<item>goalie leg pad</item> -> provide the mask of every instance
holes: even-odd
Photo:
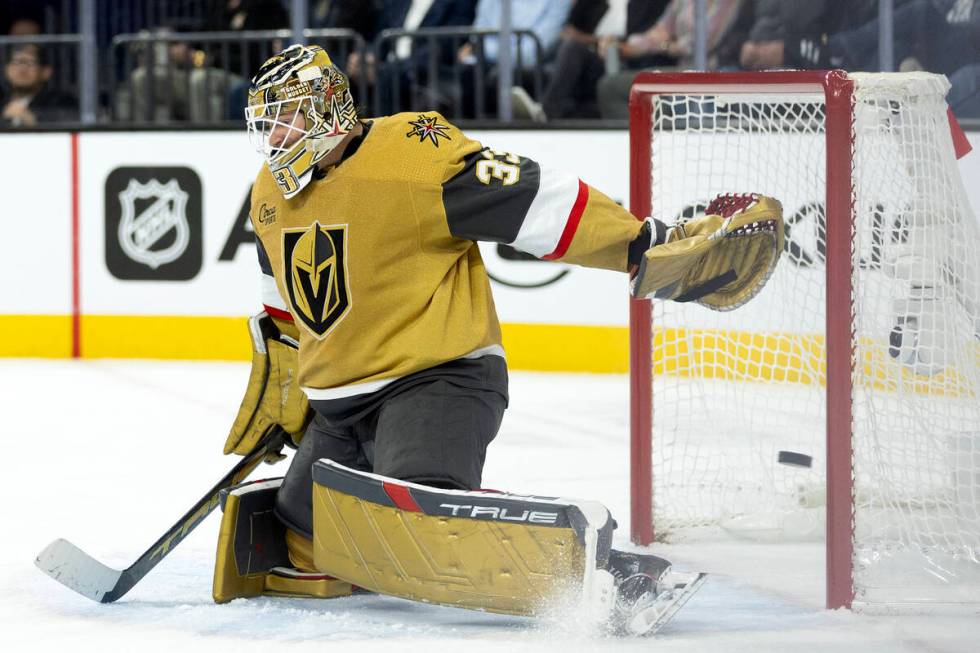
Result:
[[[253,597],[265,594],[325,598],[350,595],[352,589],[349,584],[318,572],[301,571],[291,566],[285,528],[273,514],[274,501],[282,479],[273,479],[239,485],[222,492],[220,500],[223,513],[218,539],[213,586],[213,597],[216,603],[224,603],[237,598]]]
[[[490,493],[436,489],[354,470],[323,458],[313,465],[314,562],[317,569],[367,590],[419,601],[519,615],[537,615],[558,592],[577,591],[587,601],[595,595],[595,582],[605,574],[615,524],[605,507],[597,503]]]

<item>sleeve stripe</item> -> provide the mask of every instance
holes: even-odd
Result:
[[[540,258],[548,257],[556,258],[567,249],[566,237],[570,243],[581,214],[581,209],[576,210],[582,191],[578,178],[569,174],[546,168],[541,168],[539,186],[532,202],[528,208],[516,237],[510,244],[518,249]]]
[[[564,256],[577,230],[582,215],[588,200],[588,186],[580,180],[578,180],[578,193],[576,199],[556,248],[551,253],[540,257],[544,260],[551,260],[558,259]]]
[[[289,316],[288,309],[285,302],[279,293],[274,277],[263,273],[261,284],[261,300],[267,311],[273,316],[273,311]],[[275,317],[282,317],[279,314]]]
[[[269,315],[279,319],[292,321],[293,319],[287,308],[286,304],[279,292],[272,270],[270,261],[260,238],[256,237],[257,250],[260,267],[262,272],[260,289],[261,299],[264,309]]]
[[[292,322],[293,318],[291,314],[287,311],[284,311],[268,305],[264,305],[264,310],[271,316],[280,319]]]

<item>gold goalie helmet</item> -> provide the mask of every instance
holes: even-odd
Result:
[[[266,61],[252,80],[245,112],[250,140],[257,150],[264,155],[277,184],[287,200],[298,193],[309,183],[316,164],[335,148],[356,125],[357,117],[348,79],[334,64],[323,48],[298,44],[289,47]]]

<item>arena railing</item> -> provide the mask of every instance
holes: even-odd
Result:
[[[203,125],[242,121],[248,83],[259,64],[293,40],[291,30],[264,30],[227,32],[162,32],[117,35],[112,41],[109,60],[111,85],[111,114],[114,122],[162,124],[185,122]],[[350,54],[356,52],[363,56],[368,50],[363,38],[351,29],[306,29],[302,33],[305,42],[324,46],[338,62],[346,61]],[[358,88],[362,97],[367,89]]]
[[[127,0],[123,2],[96,2],[96,27],[100,35],[108,35],[131,34],[153,29],[159,26],[171,26],[180,31],[179,25],[185,30],[204,27],[209,18],[212,3],[207,0],[142,0]]]
[[[232,32],[147,33],[118,35],[112,42],[109,68],[111,115],[115,123],[167,124],[177,122],[208,124],[240,120],[239,107],[245,106],[243,89],[260,63],[291,40],[291,30]],[[302,31],[304,42],[322,44],[340,67],[349,73],[360,108],[370,107],[375,115],[404,110],[441,109],[449,118],[486,120],[499,114],[489,106],[498,104],[501,96],[494,85],[496,63],[486,57],[486,40],[500,35],[500,31],[465,28],[430,28],[418,30],[385,30],[370,48],[353,30],[309,29]],[[539,97],[543,86],[542,46],[536,34],[527,30],[515,30],[514,71]],[[462,63],[456,53],[467,42],[473,49],[472,59]],[[409,40],[409,57],[397,57],[402,38]],[[530,42],[531,61],[524,61],[524,43]]]
[[[214,98],[207,89],[242,92],[240,84],[251,77],[261,55],[271,54],[273,47],[291,42],[293,30],[276,30],[245,32],[142,33],[116,35],[108,51],[95,56],[94,30],[82,20],[80,33],[72,34],[0,37],[0,70],[4,69],[11,46],[29,43],[44,46],[54,71],[51,86],[76,97],[79,110],[74,119],[41,125],[31,129],[57,129],[80,124],[125,127],[134,123],[164,128],[178,122],[183,128],[240,125],[241,114],[228,98]],[[348,52],[370,53],[386,67],[398,38],[408,38],[423,53],[399,64],[407,75],[386,73],[383,78],[353,77],[355,96],[365,113],[380,113],[386,96],[409,99],[395,109],[440,109],[456,121],[463,117],[461,84],[472,83],[473,119],[491,126],[501,121],[502,111],[487,110],[495,88],[486,82],[493,76],[493,67],[481,54],[485,37],[499,32],[466,28],[436,28],[413,31],[395,30],[384,31],[377,43],[369,47],[353,30],[303,29],[302,40],[321,40],[343,68],[348,64]],[[525,69],[523,85],[540,100],[543,75],[540,41],[528,31],[513,31],[517,39],[533,38],[536,56],[530,67],[518,59],[515,68]],[[191,76],[169,60],[168,45],[189,42],[191,56],[184,70],[198,70]],[[624,121],[567,120],[552,125],[564,128],[591,128],[624,127]],[[476,64],[468,69],[453,55],[463,43],[473,41]],[[240,53],[238,69],[212,65],[223,51]],[[143,94],[134,94],[130,71],[144,61]],[[183,116],[178,115],[173,89],[175,79],[182,80]],[[980,130],[980,120],[961,115],[960,123],[969,130]],[[79,17],[83,6],[91,7],[95,0],[80,0]],[[890,12],[882,13],[883,23],[889,23]],[[244,93],[235,102],[244,105]],[[154,108],[156,103],[164,106],[158,113]]]
[[[499,38],[502,31],[461,27],[445,27],[410,30],[392,29],[382,31],[373,45],[372,52],[377,68],[372,83],[371,106],[375,115],[382,115],[400,110],[439,110],[449,118],[485,120],[503,115],[500,106],[509,88],[500,88],[501,77],[497,73],[497,62],[488,59],[486,49],[487,38]],[[512,30],[516,45],[512,57],[514,83],[522,83],[530,87],[535,97],[541,97],[544,77],[542,44],[537,35],[529,30]],[[472,56],[463,61],[458,55],[465,43],[472,47]],[[524,61],[523,51],[525,42],[531,42],[532,61]],[[398,53],[402,39],[408,39],[408,53],[403,57]]]

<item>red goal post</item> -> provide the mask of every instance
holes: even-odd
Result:
[[[771,450],[794,425],[819,428],[821,441],[799,440],[824,471],[805,478],[825,491],[827,607],[851,607],[853,599],[875,604],[894,594],[896,603],[948,601],[879,582],[884,572],[865,564],[866,553],[880,547],[896,511],[934,512],[922,523],[958,531],[928,535],[908,557],[930,565],[950,550],[958,565],[980,534],[980,522],[961,496],[980,494],[980,447],[968,424],[980,422],[978,352],[966,333],[980,323],[973,301],[979,301],[976,265],[937,240],[936,231],[949,231],[943,220],[973,237],[978,227],[958,220],[970,210],[953,186],[960,183],[936,128],[945,80],[936,76],[850,75],[842,71],[779,71],[734,73],[640,73],[630,95],[630,209],[638,217],[653,216],[668,221],[697,212],[713,193],[760,192],[784,201],[784,210],[807,214],[787,228],[812,232],[811,251],[788,251],[768,300],[773,314],[733,311],[724,323],[696,312],[701,307],[666,307],[655,317],[649,301],[631,299],[631,539],[640,545],[671,537],[690,527],[707,527],[722,522],[727,533],[753,522],[739,501],[778,512],[797,499],[779,496],[792,483],[781,469],[758,471],[776,459]],[[903,432],[929,414],[896,417],[903,438],[882,439],[875,412],[894,403],[921,404],[916,394],[948,405],[934,421],[946,429],[928,441],[952,442],[934,470],[911,471],[921,442]],[[736,428],[712,449],[696,440],[706,429],[688,414],[703,407],[732,406],[714,416],[719,431]],[[781,427],[765,428],[766,403],[801,407]],[[926,334],[957,324],[933,350],[909,351],[913,320],[920,346]],[[865,471],[887,459],[908,474],[897,483]],[[913,486],[928,499],[881,497],[881,484]],[[922,281],[932,268],[955,269],[957,281]],[[975,582],[971,561],[953,581]],[[909,257],[917,262],[913,273],[894,273]],[[815,197],[787,198],[801,187]],[[758,406],[751,414],[739,414],[743,404]],[[655,390],[655,368],[665,382]],[[785,526],[766,522],[767,533]],[[953,488],[943,465],[952,466]],[[744,425],[745,452],[737,432]]]

